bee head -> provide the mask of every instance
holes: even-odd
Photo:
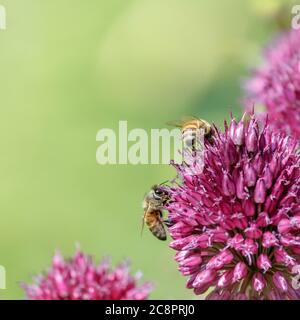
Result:
[[[161,201],[166,202],[168,200],[169,196],[167,192],[160,187],[162,186],[155,185],[155,187],[154,185],[152,189],[153,191],[153,195],[155,199]]]
[[[163,191],[161,189],[158,185],[156,185],[152,187],[153,192],[154,196],[154,198],[158,200],[161,199],[162,195],[163,195]]]

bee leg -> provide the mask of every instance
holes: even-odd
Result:
[[[163,222],[167,227],[171,227],[173,224],[173,222],[169,219],[164,219]]]

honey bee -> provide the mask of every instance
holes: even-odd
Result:
[[[167,224],[167,221],[163,220],[163,209],[164,205],[168,202],[169,196],[167,192],[163,190],[159,185],[154,185],[151,189],[145,196],[143,202],[143,207],[144,211],[142,231],[145,223],[154,236],[163,241],[167,239],[167,236],[164,224]]]
[[[187,117],[182,120],[183,121],[178,121],[168,122],[169,125],[181,128],[182,134],[182,138],[185,146],[194,148],[196,144],[198,130],[200,129],[204,130],[204,138],[208,140],[210,142],[214,141],[213,140],[214,131],[212,125],[208,122],[206,120],[194,117]]]

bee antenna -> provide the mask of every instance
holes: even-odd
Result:
[[[167,180],[163,182],[158,185],[161,186],[167,183],[168,182],[170,181],[168,180]]]
[[[172,184],[174,184],[176,181],[177,177],[173,178],[170,182]]]
[[[143,216],[142,222],[141,233],[141,237],[142,237],[144,229],[145,221]]]

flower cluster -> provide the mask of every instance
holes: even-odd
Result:
[[[265,52],[264,62],[262,66],[253,72],[252,78],[246,82],[247,99],[255,104],[259,103],[263,105],[268,113],[269,121],[274,129],[284,131],[295,136],[298,140],[300,137],[300,49],[300,30],[292,30],[280,36],[279,36]]]
[[[185,276],[189,276],[186,287],[194,289],[195,294],[203,294],[209,289],[213,289],[206,299],[300,299],[300,292],[294,289],[291,282],[294,275],[295,267],[300,261],[300,157],[295,150],[297,143],[295,139],[282,133],[273,134],[269,123],[260,126],[257,119],[253,113],[247,120],[247,114],[238,122],[233,118],[229,127],[225,121],[225,132],[216,131],[213,143],[207,143],[205,147],[203,171],[195,172],[192,176],[187,164],[175,165],[182,182],[168,188],[171,200],[166,206],[171,224],[169,231],[173,240],[169,246],[177,251],[175,259],[178,263],[180,272]]]
[[[36,277],[36,283],[31,285],[24,284],[23,286],[26,291],[28,299],[35,300],[142,300],[147,299],[149,294],[152,289],[152,285],[148,283],[141,286],[137,286],[137,282],[139,275],[132,277],[129,273],[128,264],[124,263],[118,266],[115,270],[111,271],[109,261],[105,260],[97,266],[90,257],[78,251],[74,257],[67,261],[57,252],[53,258],[52,265],[46,274]]]

